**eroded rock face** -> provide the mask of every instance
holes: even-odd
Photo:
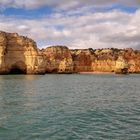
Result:
[[[44,73],[43,62],[44,64],[43,56],[40,55],[35,42],[33,40],[26,37],[20,36],[16,33],[10,33],[0,32],[0,72],[1,74],[5,74],[12,73],[15,69],[15,71],[20,72],[24,74],[33,74]]]
[[[122,56],[119,56],[116,62],[116,64],[115,73],[120,74],[127,74],[128,72],[128,63],[126,59]]]
[[[51,46],[53,47],[49,47],[45,49],[42,49],[41,51],[44,56],[45,60],[45,69],[46,73],[72,73],[73,71],[73,63],[72,56],[69,49],[67,47],[63,46]]]
[[[36,44],[33,40],[23,36],[21,36],[16,33],[10,33],[0,32],[0,74],[18,73],[21,74],[33,74],[56,73],[67,73],[90,72],[111,72],[122,73],[126,72],[133,73],[140,73],[140,51],[131,49],[116,49],[112,48],[104,49],[99,49],[93,50],[92,48],[88,49],[79,49],[71,50],[67,48],[69,47],[63,46],[52,46],[45,49],[39,50],[36,45]]]
[[[95,50],[91,49],[82,50],[84,49],[78,50],[71,50],[72,55],[74,64],[74,71],[77,72],[109,72],[124,73],[128,73],[126,72],[133,73],[140,73],[140,51],[135,51],[132,49],[118,49],[111,48],[107,49],[99,49]]]
[[[92,64],[95,60],[95,56],[92,49],[86,49],[80,50],[82,49],[79,49],[75,50],[71,50],[71,53],[72,55],[74,68],[73,69],[74,72],[92,72],[93,70]]]
[[[84,49],[78,50],[71,50],[72,55],[74,64],[74,71],[77,72],[114,72],[115,70],[116,65],[116,61],[118,54],[117,52],[113,52],[115,51],[111,49],[94,50],[90,48],[91,49],[87,49],[83,50]]]
[[[123,57],[127,60],[128,64],[128,68],[129,66],[128,71],[130,73],[140,73],[140,51],[138,50],[134,50],[130,48],[131,49],[125,49],[125,51],[123,53]]]
[[[95,50],[94,55],[95,53],[96,58],[94,62],[92,63],[93,71],[98,72],[113,72],[115,71],[117,56],[118,58],[118,52],[114,49],[97,49],[99,50]]]

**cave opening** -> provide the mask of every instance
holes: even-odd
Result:
[[[17,67],[13,67],[13,69],[12,67],[8,74],[16,74],[17,75],[22,74],[26,74],[26,70],[23,70]]]

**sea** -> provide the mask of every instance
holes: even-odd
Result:
[[[0,78],[0,140],[140,140],[140,75],[136,74],[125,75],[105,74],[47,74],[45,75],[1,75]]]

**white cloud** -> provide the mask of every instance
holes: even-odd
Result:
[[[118,3],[120,4],[132,6],[140,6],[140,1],[138,0],[68,0],[70,1],[64,0],[1,0],[0,3],[0,7],[14,7],[21,8],[32,9],[39,8],[45,6],[51,6],[55,8],[67,10],[66,9],[76,8],[78,7],[90,5],[95,6],[103,6],[107,5],[118,4]]]
[[[20,34],[28,36],[32,38],[42,45],[47,45],[45,46],[52,45],[67,45],[73,48],[104,48],[113,47],[124,48],[129,47],[138,48],[140,45],[140,10],[138,10],[134,13],[128,13],[116,10],[112,11],[104,12],[94,12],[96,13],[88,12],[84,13],[86,14],[75,16],[73,13],[70,17],[70,12],[63,14],[62,13],[54,14],[38,19],[21,19],[16,17],[12,17],[0,16],[0,30],[11,32],[17,32]],[[83,11],[83,9],[80,10]]]

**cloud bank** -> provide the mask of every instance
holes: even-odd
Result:
[[[32,8],[38,8],[45,5],[49,5],[55,7],[66,9],[74,7],[77,7],[77,11],[72,9],[65,12],[55,12],[49,15],[44,16],[36,19],[20,18],[16,16],[8,16],[0,15],[0,30],[11,32],[18,32],[18,33],[32,38],[37,41],[40,47],[44,46],[53,45],[66,45],[72,48],[108,48],[112,47],[123,48],[127,48],[131,47],[139,49],[140,43],[140,12],[139,8],[135,13],[130,13],[118,10],[114,10],[103,12],[93,12],[89,9],[95,5],[100,5],[100,6],[113,4],[114,2],[118,3],[118,0],[108,0],[107,4],[105,0],[87,0],[85,3],[85,0],[70,0],[72,1],[59,0],[59,2],[55,0],[46,0],[48,1],[42,0],[38,1],[38,0],[27,1],[27,0],[22,1],[16,0],[0,0],[0,4],[7,7],[12,5],[14,7],[22,7],[31,9]],[[131,4],[136,5],[140,5],[140,0],[120,0],[119,2],[126,5],[130,5]]]
[[[115,4],[120,4],[130,6],[137,6],[139,5],[140,7],[140,1],[138,0],[68,0],[70,1],[64,0],[1,0],[0,2],[0,6],[3,7],[14,7],[19,8],[34,9],[46,6],[51,6],[55,8],[63,9],[67,9],[79,7],[84,6],[90,5],[97,6],[105,6]]]

